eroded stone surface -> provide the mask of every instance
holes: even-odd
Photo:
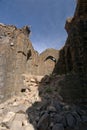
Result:
[[[22,27],[24,28],[19,29],[12,25],[6,25],[0,24],[0,100],[1,100],[0,102],[10,97],[15,94],[19,93],[24,84],[23,85],[22,75],[26,73],[37,75],[43,75],[52,73],[53,70],[55,66],[55,62],[53,60],[49,59],[46,60],[47,57],[51,55],[52,56],[57,60],[58,58],[58,50],[52,49],[48,49],[39,55],[37,51],[35,51],[30,40],[29,39],[30,29],[28,26]]]

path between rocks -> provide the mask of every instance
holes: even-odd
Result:
[[[5,102],[1,104],[0,105],[0,130],[87,130],[87,105],[83,110],[81,107],[74,105],[69,105],[65,103],[60,100],[58,100],[59,96],[57,99],[52,98],[50,94],[51,90],[50,89],[46,90],[48,93],[45,100],[39,95],[39,88],[42,81],[42,85],[48,85],[50,81],[50,77],[48,75],[44,80],[43,76],[25,75],[23,75],[24,85],[24,86],[21,90],[20,94],[17,96],[15,96]],[[43,89],[42,90],[43,92]]]

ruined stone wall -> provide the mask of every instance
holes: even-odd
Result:
[[[59,51],[51,48],[49,49],[47,49],[39,55],[39,60],[38,69],[38,73],[41,73],[41,75],[46,75],[47,73],[47,75],[52,73],[52,72],[55,67],[55,65],[56,63],[50,59],[46,60],[47,57],[50,56],[54,57],[56,60],[57,62],[58,59]],[[41,70],[42,70],[42,71],[41,72]]]
[[[30,31],[27,26],[21,29],[17,29],[15,26],[7,25],[9,26],[4,25],[0,25],[0,101],[4,100],[9,97],[20,91],[21,87],[23,87],[22,78],[22,74],[25,73],[26,69],[27,57],[27,53],[29,49],[33,49],[32,45],[28,39],[28,38]]]
[[[50,74],[53,70],[55,66],[55,63],[51,60],[50,59],[46,61],[45,62],[46,57],[50,55],[55,57],[57,61],[58,57],[58,51],[53,49],[49,49],[45,51],[41,54],[40,54],[36,51],[34,49],[30,40],[29,39],[30,29],[26,26],[20,29],[16,28],[15,26],[9,25],[0,24],[0,102],[14,95],[15,94],[19,93],[24,86],[22,76],[24,74],[42,75]]]
[[[55,62],[50,59],[49,59],[45,61],[45,59],[49,56],[53,56],[57,61],[58,59],[58,55],[59,51],[54,49],[48,49],[46,50],[40,54],[37,53],[39,52],[34,51],[33,50],[32,55],[30,59],[28,60],[27,65],[27,73],[35,75],[46,75],[51,74],[55,66]]]

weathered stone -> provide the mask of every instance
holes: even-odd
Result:
[[[71,106],[70,108],[70,105],[65,105],[63,108],[63,110],[70,110]]]
[[[54,125],[52,129],[53,130],[64,130],[63,124],[60,124],[58,123]]]
[[[53,104],[53,105],[57,111],[57,112],[61,112],[62,110],[63,105],[59,102],[55,100],[54,100],[52,104]]]
[[[84,114],[81,118],[83,122],[87,122],[87,116],[84,116]]]
[[[63,117],[61,115],[57,114],[54,116],[54,122],[57,123],[61,123],[63,119]]]
[[[77,126],[79,123],[80,121],[81,123],[81,116],[76,112],[72,112],[73,117],[75,118]]]
[[[47,109],[48,112],[57,112],[55,107],[53,106],[48,106]]]
[[[0,78],[0,95],[5,96],[2,98],[0,98],[0,102],[12,96],[16,93],[19,93],[22,86],[23,86],[22,75],[26,70],[26,56],[28,52],[29,49],[32,49],[33,52],[33,48],[29,40],[28,39],[27,31],[26,28],[21,29],[17,29],[15,26],[7,25],[4,26],[0,25],[0,36],[2,37],[0,41],[0,72],[1,73]],[[2,83],[2,88],[1,86]],[[26,45],[25,43],[26,41]]]
[[[32,126],[34,125],[28,124],[27,126],[23,126],[23,130],[34,130],[36,129]]]
[[[26,119],[26,115],[21,113],[17,113],[14,119],[14,120],[18,121],[22,121],[21,122],[25,120]]]
[[[66,119],[68,126],[72,128],[76,125],[76,121],[72,114],[71,113],[67,113],[69,114],[66,114]]]
[[[64,79],[65,81],[65,83],[61,86],[63,87],[61,91],[62,91],[61,94],[63,97],[65,101],[70,102],[79,102],[82,98],[82,102],[84,102],[85,99],[87,99],[87,80],[87,58],[86,60],[87,54],[87,19],[87,1],[85,0],[77,0],[77,4],[74,16],[71,18],[67,19],[66,23],[65,28],[66,29],[68,34],[68,38],[67,39],[64,47],[60,50],[59,54],[59,58],[54,70],[54,73],[61,74],[67,74],[65,75],[71,74],[72,76],[70,80],[71,80],[70,86],[69,84],[67,84],[68,77],[66,75]],[[78,80],[77,78],[78,76]]]
[[[37,81],[33,78],[31,78],[30,81],[31,82],[35,83]]]
[[[27,106],[23,105],[25,104],[20,104],[16,106],[14,106],[14,103],[13,106],[9,109],[12,111],[16,113],[26,113]],[[20,103],[20,102],[19,101],[19,103]]]
[[[29,39],[30,28],[29,28],[26,26],[21,29],[17,29],[15,26],[9,25],[4,25],[0,24],[0,99],[1,101],[6,99],[14,95],[19,93],[24,85],[23,81],[23,77],[22,75],[27,72],[28,73],[36,75],[44,75],[49,74],[53,71],[55,64],[55,62],[50,59],[48,59],[46,60],[47,57],[51,55],[52,56],[57,60],[59,51],[54,49],[48,49],[39,55],[38,52],[35,51]],[[35,82],[39,80],[39,82],[41,81],[40,77],[37,78]],[[3,94],[4,92],[5,94],[5,95]]]
[[[4,123],[9,122],[9,121],[14,119],[15,115],[15,113],[13,112],[8,112],[6,116],[5,117],[2,122]]]
[[[16,122],[16,120],[14,121],[13,121],[11,126],[10,129],[13,130],[23,130],[22,126],[22,122],[17,120]]]
[[[8,112],[7,115],[6,115],[1,123],[2,125],[3,126],[7,128],[10,128],[11,124],[15,117],[15,113],[13,112]]]
[[[49,121],[49,114],[45,113],[40,119],[37,126],[38,130],[47,130],[48,129]]]

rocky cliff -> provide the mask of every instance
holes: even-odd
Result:
[[[48,49],[44,51],[44,52],[40,54],[39,55],[37,51],[35,51],[30,40],[29,41],[30,28],[27,26],[22,27],[24,28],[19,29],[14,26],[10,25],[8,25],[0,24],[0,100],[9,97],[14,94],[20,92],[21,88],[23,87],[22,76],[25,73],[37,75],[44,75],[53,73],[62,74],[70,74],[71,76],[71,72],[74,75],[72,79],[71,83],[67,83],[64,80],[64,85],[65,83],[67,87],[70,84],[72,84],[73,90],[75,90],[75,92],[79,92],[79,95],[83,95],[80,97],[87,97],[84,95],[87,95],[86,91],[87,71],[87,59],[86,61],[87,54],[87,50],[86,52],[87,46],[86,44],[87,40],[87,4],[86,0],[80,1],[82,0],[78,0],[76,10],[74,15],[72,18],[68,18],[65,25],[65,28],[68,34],[68,37],[66,41],[65,45],[60,51],[53,49]],[[73,88],[73,80],[77,81]],[[67,90],[72,89],[70,88],[68,89],[64,88]],[[81,91],[82,94],[80,94]],[[78,87],[75,86],[80,86]]]
[[[31,49],[34,54],[34,50],[32,46],[31,42],[30,42],[28,37],[30,33],[30,29],[26,26],[21,29],[18,29],[14,26],[9,25],[7,26],[3,24],[1,24],[0,27],[0,99],[3,100],[3,99],[8,97],[19,92],[23,84],[22,83],[22,77],[21,79],[22,74],[26,71],[26,62],[27,64],[29,50]]]
[[[81,72],[79,71],[86,72],[87,72],[87,67],[86,69],[87,63],[87,59],[86,61],[87,54],[87,50],[86,52],[87,47],[86,42],[87,44],[87,32],[86,34],[87,30],[87,4],[86,0],[81,1],[79,0],[78,1],[76,9],[74,16],[75,17],[69,18],[67,20],[65,26],[65,28],[68,34],[68,38],[67,39],[64,47],[60,51],[60,58],[58,63],[59,64],[55,66],[58,67],[61,69],[61,73],[69,72],[73,71],[77,73]],[[59,70],[55,68],[57,73],[58,70],[59,72]],[[64,68],[65,71],[62,71],[62,68]],[[64,66],[64,67],[61,67],[61,65]]]
[[[12,95],[16,94],[20,92],[22,87],[24,87],[23,84],[22,74],[29,74],[40,75],[51,74],[55,66],[55,63],[51,58],[45,59],[50,56],[56,60],[57,62],[58,56],[58,51],[53,49],[49,49],[45,51],[41,54],[39,55],[37,51],[35,51],[30,40],[29,41],[30,28],[27,26],[22,27],[24,28],[19,29],[12,25],[8,25],[0,24],[0,100],[6,99]]]
[[[39,55],[34,49],[28,37],[30,30],[27,26],[22,28],[23,29],[18,29],[14,26],[10,26],[0,25],[0,100],[10,97],[21,90],[21,92],[18,96],[16,95],[10,99],[0,105],[0,130],[87,130],[87,75],[87,71],[86,67],[87,65],[86,58],[87,54],[86,50],[87,46],[86,45],[87,35],[86,31],[87,25],[87,4],[86,0],[78,0],[75,14],[73,18],[69,18],[66,23],[65,27],[68,33],[68,37],[65,46],[59,51],[52,49],[48,49]],[[38,73],[42,75],[49,74],[55,66],[54,72],[57,73],[52,75],[46,76],[37,76]],[[23,80],[26,87],[22,89],[23,85]],[[30,75],[35,73],[36,75]],[[23,73],[23,79],[21,78]]]
[[[77,96],[79,92],[79,96],[87,98],[87,91],[86,87],[87,83],[87,51],[87,1],[85,0],[78,0],[77,3],[76,11],[75,12],[74,17],[70,18],[67,19],[65,26],[65,28],[68,34],[68,37],[66,41],[65,45],[60,51],[59,55],[59,59],[54,70],[54,72],[58,74],[62,74],[73,73],[74,75],[78,75],[76,79],[77,80],[75,80],[75,76],[73,76],[71,84],[73,84],[73,79],[75,83],[78,79],[79,83],[73,85],[73,91],[71,92],[76,92]],[[70,86],[68,90],[71,89]],[[70,97],[69,95],[68,99]],[[81,91],[81,95],[80,93]]]

